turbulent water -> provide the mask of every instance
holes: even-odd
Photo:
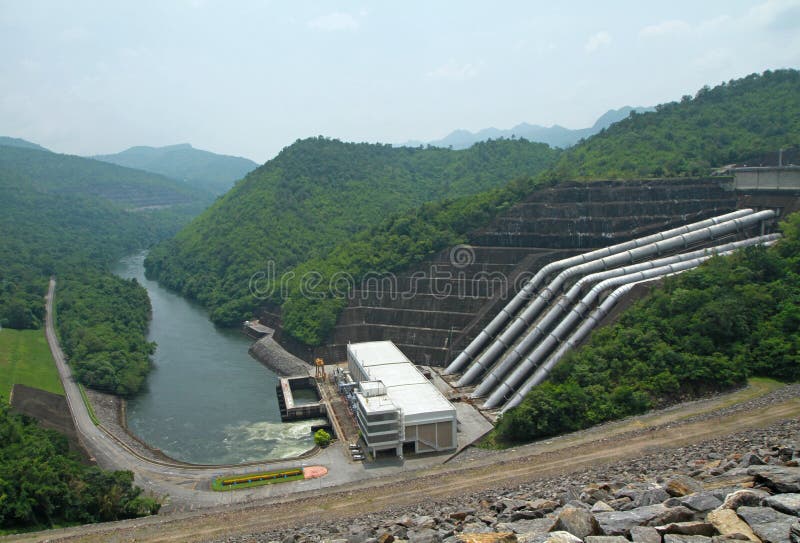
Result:
[[[281,424],[275,389],[278,376],[246,354],[251,341],[236,330],[222,330],[213,325],[202,308],[146,279],[143,266],[144,253],[122,259],[114,271],[121,277],[137,279],[148,291],[154,312],[148,338],[159,345],[153,358],[156,367],[149,376],[146,390],[128,402],[128,424],[131,431],[143,440],[173,458],[191,463],[224,464],[293,456],[314,446],[310,426],[324,422],[315,420]]]

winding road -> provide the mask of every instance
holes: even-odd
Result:
[[[796,388],[782,388],[774,382],[756,381],[746,388],[732,393],[655,412],[570,435],[486,455],[470,460],[414,470],[408,469],[381,476],[379,469],[367,480],[363,472],[348,483],[324,487],[308,486],[296,488],[302,492],[289,495],[278,484],[279,494],[245,496],[250,503],[228,504],[197,511],[186,508],[167,515],[14,536],[14,541],[160,541],[164,542],[205,541],[237,534],[257,533],[296,524],[350,516],[442,497],[448,497],[561,474],[696,443],[785,420],[796,420],[800,415],[800,399]],[[214,504],[198,486],[200,479],[212,476],[211,469],[189,470],[150,463],[121,448],[90,421],[53,332],[51,305],[54,285],[51,281],[48,303],[47,332],[79,431],[86,445],[103,466],[134,470],[138,483],[152,490],[180,490],[180,499],[207,507]],[[761,398],[774,391],[787,393]],[[237,493],[222,493],[223,498]]]
[[[182,511],[205,507],[250,501],[255,498],[267,498],[276,494],[285,495],[288,490],[285,485],[270,485],[241,491],[221,493],[209,490],[210,482],[214,477],[244,472],[295,467],[304,460],[296,458],[284,461],[272,461],[256,462],[235,466],[201,466],[153,459],[144,457],[118,439],[101,425],[95,425],[90,416],[78,386],[73,377],[55,330],[53,305],[55,295],[56,281],[51,277],[46,298],[45,334],[58,370],[79,439],[84,447],[100,466],[107,469],[130,470],[135,474],[136,483],[153,494],[167,498],[168,507],[164,511]],[[351,479],[359,474],[351,472],[363,471],[356,464],[347,469],[346,461],[343,469],[338,469],[324,482],[324,486],[331,486]],[[325,465],[340,463],[337,454],[346,459],[337,448],[333,447],[314,456],[314,463]],[[293,485],[303,490],[304,481]]]

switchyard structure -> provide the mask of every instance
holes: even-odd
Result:
[[[356,420],[367,449],[373,456],[380,451],[393,451],[398,456],[402,457],[404,449],[419,453],[451,450],[457,448],[457,422],[456,409],[407,357],[390,341],[375,341],[348,345],[347,352],[348,369],[355,385],[354,392]]]

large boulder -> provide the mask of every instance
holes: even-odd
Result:
[[[668,534],[664,536],[663,541],[665,543],[711,543],[711,537],[696,535]]]
[[[595,517],[605,535],[618,535],[629,536],[632,527],[647,525],[652,520],[665,512],[668,508],[662,504],[657,504],[633,509],[626,511],[619,511],[600,513],[596,513]]]
[[[696,535],[668,534],[664,536],[663,541],[665,543],[711,543],[711,537]]]
[[[630,529],[630,537],[634,543],[662,543],[662,536],[654,527],[646,526],[635,526]]]
[[[458,535],[457,538],[460,542],[467,543],[516,543],[518,540],[514,533],[507,532],[505,533],[463,533]]]
[[[764,499],[763,505],[770,507],[778,511],[783,513],[800,517],[800,494],[796,493],[791,494],[780,494],[773,496]]]
[[[685,475],[676,475],[668,479],[664,487],[667,493],[674,497],[680,497],[703,491],[703,485],[695,479]]]
[[[570,506],[565,506],[559,513],[553,531],[566,531],[582,539],[590,535],[597,535],[601,533],[599,525],[593,514],[586,510]]]
[[[791,526],[796,522],[797,517],[786,515],[768,507],[756,507],[742,506],[737,510],[737,514],[751,527],[753,531],[760,539],[766,543],[790,543],[790,532]]]
[[[517,539],[518,543],[583,543],[581,539],[568,532],[551,532],[548,534],[537,534],[533,535],[523,534],[518,534]]]
[[[660,526],[668,524],[691,521],[694,517],[694,512],[683,506],[678,506],[676,507],[668,507],[663,511],[648,521],[646,525],[653,526]]]
[[[498,532],[503,532],[510,531],[519,534],[523,533],[530,534],[545,534],[553,530],[555,523],[555,518],[549,517],[545,517],[540,519],[521,520],[514,522],[502,522],[497,524],[495,528]]]
[[[753,466],[748,469],[748,473],[754,476],[757,483],[763,484],[778,493],[800,493],[800,467],[792,467],[773,465],[766,465],[762,466]]]
[[[714,526],[721,535],[726,536],[743,537],[756,543],[760,543],[760,539],[755,534],[748,524],[739,517],[734,510],[720,508],[708,513],[706,520]]]
[[[698,492],[679,498],[679,503],[697,512],[704,512],[712,510],[722,505],[723,502],[712,493],[710,492]]]
[[[627,497],[631,499],[634,507],[640,507],[659,504],[670,498],[670,496],[661,486],[650,484],[632,484],[622,488],[616,492],[615,497],[618,498]]]
[[[742,506],[749,506],[754,507],[759,506],[764,502],[762,501],[770,496],[767,492],[757,489],[741,489],[727,495],[721,507],[725,509],[731,509],[735,510]]]
[[[712,524],[706,521],[686,521],[657,526],[654,528],[661,534],[697,535],[709,537],[716,535],[716,529]]]
[[[755,476],[749,473],[749,468],[733,468],[724,473],[707,478],[703,481],[703,485],[706,490],[712,490],[718,488],[734,486],[745,488],[752,488]]]

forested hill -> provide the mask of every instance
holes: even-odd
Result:
[[[330,249],[362,229],[376,224],[388,215],[412,208],[425,202],[468,195],[503,185],[518,176],[537,174],[553,164],[559,153],[545,145],[519,140],[502,140],[480,143],[463,152],[445,149],[397,148],[382,144],[348,143],[319,137],[299,141],[283,150],[278,156],[250,174],[172,240],[154,248],[146,262],[148,272],[167,285],[211,308],[213,320],[230,324],[239,321],[257,302],[248,292],[248,282],[253,273],[264,270],[270,260],[280,274],[312,257],[325,255]]]
[[[469,232],[486,225],[502,210],[526,198],[542,182],[554,183],[579,177],[594,178],[653,176],[662,173],[680,176],[710,172],[711,168],[753,157],[763,151],[774,150],[800,142],[800,73],[793,69],[748,76],[712,89],[701,89],[695,97],[658,107],[656,112],[635,115],[562,153],[557,166],[527,182],[519,182],[452,202],[415,209],[387,220],[374,228],[340,244],[328,254],[305,263],[298,271],[320,271],[325,285],[333,273],[346,272],[358,279],[368,270],[398,271],[445,247],[465,241]],[[344,303],[335,299],[310,300],[298,294],[296,284],[291,284],[288,301],[282,307],[284,330],[306,344],[322,344]]]
[[[148,356],[153,347],[144,340],[150,308],[146,293],[141,286],[112,276],[106,269],[119,257],[147,247],[173,234],[202,209],[190,190],[177,190],[172,181],[164,185],[161,177],[87,159],[28,149],[0,146],[0,320],[0,327],[21,329],[41,327],[44,313],[43,297],[49,276],[55,274],[58,279],[58,320],[62,341],[78,378],[85,384],[123,394],[131,394],[141,386],[150,366]],[[157,209],[125,209],[143,203],[142,197],[154,198],[145,202],[163,206],[174,201],[190,203]]]
[[[23,139],[4,136],[0,136],[0,146],[4,146],[34,149],[42,151],[49,151],[49,150],[37,144],[28,141]]]
[[[550,177],[555,179],[627,178],[706,174],[711,168],[742,161],[758,154],[800,144],[800,73],[796,70],[778,70],[755,74],[711,88],[705,87],[697,92],[694,98],[685,95],[680,101],[659,105],[653,113],[634,114],[564,153]]]
[[[93,156],[94,159],[119,165],[160,174],[173,179],[181,180],[192,186],[200,188],[216,195],[223,194],[232,187],[234,183],[256,168],[258,164],[246,158],[218,154],[194,148],[188,143],[161,147],[136,146],[116,154]]]
[[[155,174],[76,156],[59,154],[35,149],[0,145],[0,182],[12,186],[29,186],[41,192],[63,195],[91,195],[128,208],[177,205],[198,205],[210,203],[213,197],[204,190],[193,188],[183,183]]]

